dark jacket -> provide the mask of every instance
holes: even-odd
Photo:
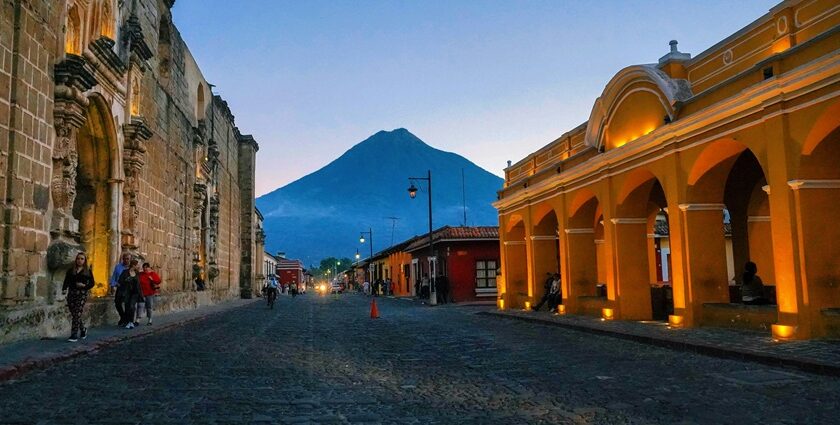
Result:
[[[130,298],[137,299],[141,298],[141,292],[139,280],[139,273],[136,273],[134,277],[130,275],[130,270],[123,271],[118,280],[118,286],[116,292],[116,297]]]
[[[88,268],[84,268],[78,273],[75,272],[75,266],[74,266],[67,270],[64,280],[62,290],[65,291],[69,289],[78,290],[89,290],[93,288],[95,284],[91,270]],[[78,288],[75,284],[80,282],[85,284],[83,288]]]

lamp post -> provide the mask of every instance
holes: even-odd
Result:
[[[432,202],[432,178],[430,170],[427,170],[427,177],[408,177],[410,184],[408,190],[410,198],[414,199],[418,190],[414,183],[416,181],[426,181],[428,186],[427,195],[428,193],[429,229],[428,237],[429,239],[429,256],[430,294],[429,305],[437,305],[436,299],[435,280],[431,265],[433,255],[434,256],[432,239],[433,227]]]
[[[369,281],[372,286],[373,282],[373,269],[372,265],[373,249],[372,238],[373,240],[372,232],[372,228],[369,228],[369,231],[365,232],[365,231],[360,232],[360,236],[359,241],[361,243],[365,243],[364,235],[368,235],[369,239],[370,251],[369,263],[368,267],[370,276]],[[357,252],[357,254],[357,260],[359,257]]]

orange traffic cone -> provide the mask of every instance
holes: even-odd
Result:
[[[373,319],[379,318],[379,314],[375,299],[371,301],[371,306],[370,317]]]

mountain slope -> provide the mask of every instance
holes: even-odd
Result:
[[[391,131],[380,131],[352,148],[321,169],[257,199],[257,206],[264,216],[269,252],[284,251],[291,257],[303,259],[307,266],[327,256],[352,256],[358,248],[363,258],[369,255],[369,243],[360,245],[358,241],[361,231],[373,230],[375,252],[385,248],[396,242],[428,231],[428,207],[425,181],[419,184],[423,189],[413,201],[408,195],[408,177],[424,177],[428,169],[432,171],[433,189],[434,227],[463,224],[463,196],[466,195],[467,225],[498,225],[497,213],[490,203],[496,199],[496,191],[501,188],[503,180],[456,154],[432,148],[407,130],[401,128]],[[462,168],[466,190],[462,192]],[[395,222],[387,217],[399,217]]]

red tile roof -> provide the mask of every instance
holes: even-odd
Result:
[[[499,235],[498,226],[471,226],[467,227],[461,226],[455,227],[445,226],[433,232],[432,236],[434,243],[447,240],[499,240]],[[416,240],[403,250],[409,252],[429,245],[428,236],[423,236]]]

